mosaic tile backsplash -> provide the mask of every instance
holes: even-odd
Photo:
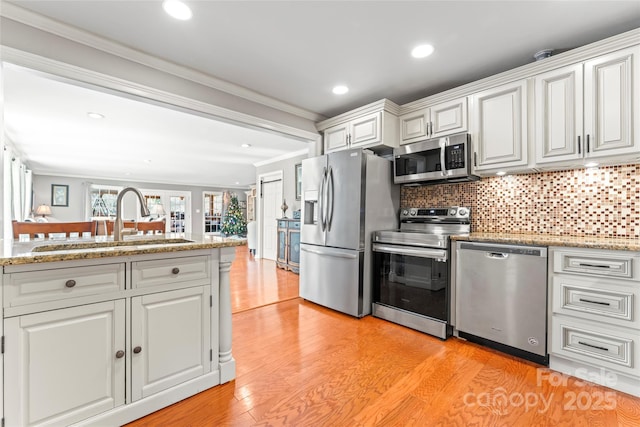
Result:
[[[472,232],[531,234],[536,233],[554,235],[640,238],[640,165],[624,165],[586,169],[484,178],[475,182],[414,187],[401,187],[401,207],[469,206],[472,210]]]

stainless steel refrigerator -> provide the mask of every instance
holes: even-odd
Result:
[[[359,149],[352,149],[303,160],[302,165],[302,213],[300,267],[300,296],[307,300],[356,317],[361,317],[371,313],[372,269],[371,235],[373,231],[396,228],[399,205],[399,187],[393,184],[392,162]]]

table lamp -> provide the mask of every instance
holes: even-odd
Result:
[[[46,215],[50,215],[52,214],[50,206],[44,204],[40,204],[37,208],[35,212],[36,215],[41,215],[44,220],[46,216]]]

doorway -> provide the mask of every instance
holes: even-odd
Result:
[[[258,256],[275,261],[277,257],[277,220],[280,216],[283,193],[282,171],[259,177],[260,187],[260,215],[259,219],[260,223],[259,250]]]
[[[215,234],[219,236],[222,222],[223,200],[223,192],[203,192],[203,206],[204,234]]]

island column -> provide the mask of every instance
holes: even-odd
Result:
[[[235,247],[220,247],[219,270],[219,357],[220,377],[221,383],[225,383],[235,379],[236,368],[234,359],[232,353],[232,316],[231,307],[230,274],[231,264],[235,257]]]

